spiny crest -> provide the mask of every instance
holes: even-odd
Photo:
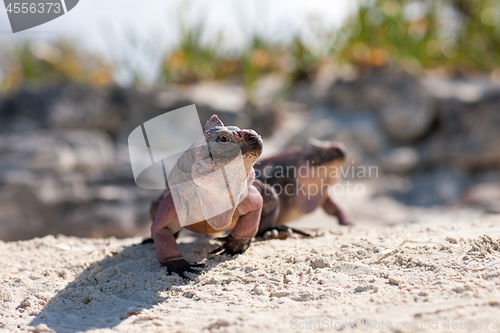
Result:
[[[325,147],[326,144],[328,144],[328,142],[321,141],[315,138],[311,137],[309,137],[306,142],[304,146],[304,147],[306,151],[312,149],[319,147]]]
[[[219,126],[223,127],[224,125],[217,115],[213,115],[207,122],[203,128],[203,131],[206,132],[212,128],[215,127]]]

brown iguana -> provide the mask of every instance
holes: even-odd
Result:
[[[262,193],[264,200],[263,216],[276,213],[275,205],[279,206],[277,219],[262,219],[259,227],[258,236],[264,236],[277,238],[281,230],[290,233],[291,230],[303,235],[309,235],[299,230],[293,229],[284,226],[289,222],[293,221],[304,215],[312,212],[319,207],[323,208],[326,213],[337,217],[339,224],[344,225],[352,224],[350,220],[339,205],[333,195],[329,193],[328,188],[338,182],[341,175],[341,168],[345,161],[346,150],[343,144],[309,139],[303,147],[293,147],[285,150],[277,155],[262,159],[255,164],[256,178],[272,187],[271,194],[267,186]]]
[[[255,177],[254,164],[262,153],[263,143],[261,138],[255,131],[247,129],[242,130],[234,126],[225,126],[214,114],[203,128],[204,134],[189,150],[185,151],[177,161],[170,174],[167,187],[162,196],[153,202],[150,211],[152,220],[151,235],[154,242],[158,261],[162,265],[166,266],[168,274],[176,273],[185,280],[185,272],[199,273],[196,269],[204,265],[196,263],[190,263],[183,258],[174,236],[183,226],[192,231],[210,234],[231,229],[230,235],[218,239],[224,244],[213,252],[232,255],[245,252],[258,230],[263,202],[261,195],[253,184]],[[227,197],[228,189],[230,192],[232,205],[230,209],[216,215],[212,212],[223,206],[223,199]],[[176,185],[183,186],[179,191],[174,190]],[[225,177],[217,179],[219,174]],[[238,168],[239,161],[242,168]]]

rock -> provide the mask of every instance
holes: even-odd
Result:
[[[352,111],[375,111],[386,105],[390,104],[393,97],[391,90],[391,81],[399,81],[409,79],[406,75],[399,77],[399,74],[394,75],[387,71],[378,69],[359,75],[353,79],[342,79],[334,83],[324,97],[324,103],[328,106],[336,109]]]
[[[61,96],[52,106],[49,118],[49,126],[53,128],[58,128],[73,129],[77,128],[82,129],[99,129],[105,131],[114,135],[118,132],[120,127],[123,127],[125,121],[129,115],[124,113],[120,114],[115,108],[110,107],[107,102],[107,95],[105,90],[97,90],[72,86],[67,88],[62,91]]]
[[[417,79],[407,73],[386,68],[378,68],[362,74],[353,80],[341,80],[332,86],[325,99],[326,104],[347,114],[367,112],[376,112],[379,116],[381,125],[389,137],[399,143],[412,143],[424,136],[429,130],[435,118],[435,109],[433,100]]]
[[[150,91],[112,87],[98,89],[70,84],[24,89],[0,100],[0,240],[24,239],[54,233],[81,236],[133,236],[148,232],[147,206],[158,193],[138,188],[135,184],[129,162],[127,139],[130,132],[140,124],[166,112],[195,103],[202,121],[217,113],[223,121],[245,128],[253,128],[266,138],[266,150],[273,153],[285,147],[303,144],[309,137],[343,142],[349,151],[346,165],[353,167],[359,165],[381,166],[387,174],[376,183],[381,189],[373,192],[388,194],[407,204],[426,206],[459,202],[489,212],[499,212],[500,120],[500,88],[486,80],[419,78],[386,67],[363,71],[352,79],[343,78],[332,84],[330,80],[321,87],[314,83],[301,81],[293,86],[289,99],[303,103],[281,102],[283,82],[279,76],[264,76],[256,86],[253,103],[248,104],[245,90],[240,86],[222,83],[201,83],[188,86],[172,86]]]
[[[388,281],[389,283],[390,284],[398,286],[399,285],[402,283],[400,279],[393,277],[389,277]]]
[[[96,131],[64,131],[60,132],[40,131],[35,131],[27,133],[16,133],[0,135],[0,154],[3,158],[0,161],[0,171],[10,169],[24,169],[40,171],[44,170],[54,172],[70,172],[77,169],[82,170],[101,170],[112,164],[114,157],[114,148],[111,139],[105,133]]]
[[[74,168],[82,170],[101,170],[106,168],[113,164],[114,157],[115,157],[113,144],[110,137],[106,133],[98,131],[65,131],[57,135],[57,140],[61,140],[67,143],[74,155]]]
[[[229,326],[230,324],[227,320],[223,319],[218,319],[213,323],[211,324],[206,327],[209,331],[220,330],[221,328]]]
[[[75,156],[67,143],[63,141],[56,140],[53,134],[49,133],[33,132],[27,135],[23,134],[18,134],[2,135],[0,138],[0,154],[2,158],[0,161],[0,170],[15,169],[46,170],[51,170],[55,172],[64,172],[69,171],[75,166]]]
[[[184,98],[191,101],[198,106],[207,106],[215,110],[220,110],[226,112],[233,112],[235,113],[242,112],[246,104],[246,94],[244,88],[241,86],[219,84],[209,82],[211,83],[201,83],[192,85],[185,88],[180,91]]]
[[[272,135],[279,125],[281,121],[282,114],[279,107],[275,105],[270,105],[268,106],[259,107],[253,106],[247,106],[245,109],[244,114],[248,122],[248,126],[240,126],[243,127],[248,127],[254,129],[260,135],[264,137],[268,137]]]
[[[83,237],[90,237],[101,238],[113,236],[118,238],[122,238],[140,235],[145,236],[149,234],[150,224],[149,218],[144,210],[143,212],[138,205],[132,205],[127,202],[97,202],[91,205],[82,205],[75,207],[73,211],[66,217],[73,223],[72,232],[77,231]],[[143,202],[142,206],[146,207],[147,203]]]
[[[283,110],[277,102],[279,94],[283,87],[283,82],[282,78],[274,76],[266,76],[260,80],[255,91],[255,103],[248,103],[248,98],[246,92],[242,86],[215,83],[202,83],[176,89],[174,93],[165,91],[160,93],[157,99],[161,99],[168,95],[175,99],[180,100],[179,96],[183,97],[185,102],[183,106],[195,103],[201,119],[207,119],[214,114],[217,114],[224,123],[230,123],[243,128],[251,128],[257,131],[261,136],[270,136],[279,126],[281,117]],[[175,108],[169,108],[170,111]]]
[[[139,190],[134,186],[122,191],[130,194],[128,199],[124,198],[105,200],[98,197],[92,184],[86,184],[86,195],[74,190],[66,183],[49,177],[30,184],[12,184],[0,183],[0,219],[2,223],[0,227],[0,240],[11,241],[44,236],[48,234],[62,234],[83,237],[134,237],[140,235],[145,236],[149,234],[150,222],[145,208],[149,205],[152,195],[141,198],[134,194]],[[40,183],[49,183],[40,187]]]
[[[455,238],[450,237],[446,237],[445,240],[453,244],[458,244],[458,240]]]
[[[287,85],[287,81],[285,75],[273,74],[269,74],[263,76],[258,79],[255,85],[251,102],[259,108],[265,108],[271,105],[278,100],[281,93],[286,89]]]
[[[356,75],[340,79],[331,86],[325,96],[323,102],[328,106],[342,110],[363,111],[376,111],[387,105],[391,104],[395,98],[396,89],[400,86],[406,84],[414,85],[417,81],[416,77],[411,75],[406,72],[397,70],[387,67],[380,67],[378,68],[373,68],[360,72]]]
[[[381,123],[389,137],[397,142],[408,143],[415,142],[427,133],[435,117],[435,110],[431,100],[425,94],[414,91],[406,91],[406,94],[401,94],[396,102],[390,104],[382,108],[381,117]]]
[[[290,295],[290,292],[282,290],[277,290],[279,291],[271,291],[269,295],[270,297],[274,297],[279,298],[286,297]]]
[[[32,129],[47,127],[51,104],[59,97],[58,88],[47,88],[42,91],[35,89],[22,88],[17,94],[6,98],[0,103],[0,129],[2,133],[11,131],[34,130]]]
[[[1,128],[6,131],[23,131],[37,129],[55,128],[64,129],[90,129],[103,131],[113,136],[118,135],[125,129],[133,113],[138,113],[137,109],[144,110],[144,105],[135,108],[134,97],[139,94],[117,87],[98,89],[86,86],[79,86],[72,84],[60,84],[62,85],[51,86],[36,90],[24,88],[17,94],[5,100],[0,106],[0,117],[3,121]],[[142,99],[148,101],[147,97]]]
[[[424,87],[418,81],[410,79],[404,79],[399,82],[391,82],[392,90],[391,97],[386,104],[381,107],[380,118],[383,127],[388,136],[396,142],[409,143],[415,142],[428,133],[436,116],[435,102]]]
[[[99,185],[99,179],[93,179],[84,175],[77,173],[56,177],[50,174],[24,171],[11,171],[3,174],[0,180],[0,219],[2,223],[0,227],[0,239],[7,241],[37,237],[58,233],[82,237],[128,237],[140,235],[147,235],[150,223],[146,208],[156,193],[149,191],[143,191],[133,184],[129,186],[120,186],[119,195],[108,186]]]
[[[97,130],[104,132],[116,139],[129,136],[130,132],[142,123],[164,113],[192,104],[196,104],[202,122],[214,114],[218,114],[223,121],[243,127],[249,123],[245,111],[247,100],[243,87],[239,86],[208,83],[204,83],[185,87],[170,87],[160,90],[140,91],[136,89],[126,89],[116,86],[98,89],[87,86],[68,84],[45,87],[39,90],[29,89],[23,89],[18,93],[0,102],[0,131],[5,132],[24,132],[28,130],[43,129],[74,129]],[[266,112],[273,109],[266,105]]]
[[[498,85],[492,84],[490,80],[486,79],[451,79],[433,76],[429,76],[427,77],[423,77],[420,81],[427,92],[429,94],[435,99],[439,101],[455,101],[459,103],[468,103],[481,101],[483,99],[498,90]]]
[[[44,232],[45,235],[56,231],[58,224],[56,220],[52,220],[53,216],[50,209],[44,206],[33,193],[28,185],[10,185],[2,184],[0,192],[0,221],[2,221],[0,229],[0,239],[6,241],[12,241],[22,239],[29,239],[37,236]]]
[[[289,101],[309,105],[316,105],[321,98],[324,93],[318,89],[314,85],[307,81],[296,81],[290,89],[290,96],[288,97]],[[325,88],[328,89],[328,87]]]
[[[429,163],[448,165],[466,171],[473,171],[500,166],[500,129],[500,112],[500,91],[497,92],[479,101],[470,103],[459,103],[455,100],[441,101],[439,120],[441,127],[439,132],[429,138],[427,145]]]
[[[264,295],[265,293],[264,289],[260,286],[261,285],[256,284],[252,291],[255,295]]]
[[[485,210],[490,213],[500,214],[500,183],[484,183],[475,185],[468,188],[465,191],[462,198],[463,202],[474,207],[479,208]]]
[[[317,258],[311,260],[310,264],[311,266],[312,267],[316,269],[317,268],[321,268],[330,267],[330,263],[328,261],[321,257],[317,257]]]
[[[365,153],[374,154],[381,152],[386,146],[386,141],[385,137],[383,133],[377,125],[376,121],[367,119],[356,123],[351,130],[352,136],[356,143],[358,143]]]
[[[53,332],[55,331],[51,329],[45,324],[39,324],[35,327],[34,327],[32,331],[35,333],[48,332]]]
[[[406,174],[414,170],[417,166],[420,160],[418,152],[414,148],[408,147],[400,147],[392,150],[384,154],[381,159],[381,163],[385,171],[389,173],[400,174]]]
[[[437,198],[436,202],[443,203],[448,203],[453,202],[459,199],[462,185],[457,176],[456,173],[445,173],[435,172],[434,192]]]
[[[102,237],[112,236],[125,237],[148,234],[149,222],[146,208],[155,194],[135,186],[129,162],[116,159],[114,147],[110,137],[105,132],[74,130],[59,131],[37,130],[27,133],[9,133],[0,135],[0,210],[0,239],[5,240],[25,239],[59,233],[83,237],[97,236]]]
[[[202,124],[213,115],[216,113],[223,122],[233,124],[242,128],[247,127],[248,123],[247,115],[245,113],[246,102],[247,102],[246,94],[242,86],[212,83],[200,83],[189,86],[178,88],[173,91],[162,91],[160,95],[173,94],[177,94],[176,100],[182,101],[183,105],[170,106],[168,109],[163,109],[162,113],[173,110],[180,107],[188,105],[195,104]]]
[[[378,286],[371,284],[362,284],[358,286],[354,289],[354,292],[358,293],[365,292],[371,290],[372,290],[375,292],[377,292],[379,288],[378,287]]]
[[[420,206],[433,206],[439,204],[445,204],[455,202],[460,196],[462,188],[466,185],[467,179],[464,174],[452,169],[433,169],[435,170],[422,171],[405,176],[411,185],[408,187],[404,187],[402,191],[393,190],[392,195],[398,200],[406,204]]]

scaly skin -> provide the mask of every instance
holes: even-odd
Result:
[[[228,237],[218,239],[224,244],[216,251],[232,255],[245,252],[258,230],[263,203],[263,199],[256,187],[252,185],[255,179],[255,172],[253,167],[262,150],[262,139],[254,130],[242,130],[233,126],[225,127],[217,116],[213,116],[204,127],[204,133],[205,139],[212,149],[210,153],[213,161],[212,170],[225,166],[234,159],[234,152],[224,144],[228,140],[240,148],[247,177],[241,181],[247,182],[248,191],[244,199],[231,210],[210,219],[210,221],[205,220],[185,226],[190,230],[207,234],[215,233],[232,229]],[[181,228],[179,219],[172,195],[168,187],[163,194],[151,204],[150,215],[153,222],[151,229],[151,234],[154,241],[158,260],[160,264],[166,266],[168,274],[176,273],[181,277],[186,279],[185,272],[197,272],[201,264],[187,262],[183,257],[174,236]],[[170,180],[184,182],[183,176],[190,176],[191,170],[198,173],[198,169],[191,168],[198,160],[195,150],[185,152],[181,157],[172,171]],[[181,193],[183,202],[190,206],[189,211],[195,211],[200,209],[198,201],[194,193],[188,190]]]
[[[261,221],[258,232],[258,236],[262,236],[271,230],[276,238],[280,232],[294,230],[283,226],[288,223],[314,211],[321,206],[327,214],[337,217],[340,226],[353,224],[327,189],[339,181],[340,169],[343,165],[346,153],[345,147],[341,144],[310,139],[303,147],[292,147],[274,156],[259,160],[255,165],[257,179],[254,185],[261,190],[264,200]],[[262,183],[271,186],[271,190],[264,194]],[[316,189],[315,185],[320,191],[316,194],[306,189]],[[266,217],[277,212],[278,216],[274,219]],[[304,233],[296,230],[299,234]]]

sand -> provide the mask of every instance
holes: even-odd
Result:
[[[135,245],[142,239],[84,239],[62,236],[52,236],[17,242],[0,242],[0,331],[11,332],[97,332],[290,332],[335,331],[339,330],[381,332],[452,331],[498,331],[500,324],[500,217],[468,211],[420,210],[404,209],[394,215],[402,223],[392,226],[374,222],[380,202],[358,213],[359,225],[349,228],[337,226],[331,217],[319,212],[301,221],[298,226],[319,225],[318,236],[312,239],[293,238],[285,240],[256,241],[245,254],[234,257],[207,257],[207,253],[218,245],[207,237],[193,238],[191,234],[180,238],[181,249],[187,260],[204,262],[206,266],[200,276],[190,275],[193,279],[186,282],[176,276],[166,276],[164,268],[157,264],[153,245]]]

